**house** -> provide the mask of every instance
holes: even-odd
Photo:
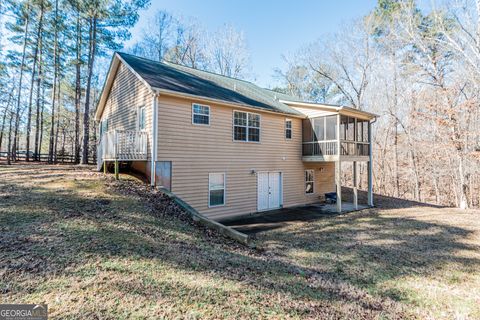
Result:
[[[373,206],[372,197],[371,127],[376,115],[349,107],[312,103],[262,88],[248,82],[165,62],[158,62],[123,53],[114,53],[107,77],[96,111],[96,119],[99,123],[98,168],[109,162],[128,162],[135,169],[145,174],[152,186],[167,188],[202,214],[216,220],[279,208],[319,202],[327,192],[337,191],[337,210],[341,211],[341,162],[351,162],[355,172],[359,161],[368,162],[369,190],[368,204]]]

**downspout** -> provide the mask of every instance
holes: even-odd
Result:
[[[153,187],[155,186],[156,172],[156,164],[158,144],[158,98],[159,94],[157,90],[152,90],[153,95],[152,112],[152,127],[151,150],[151,186]]]
[[[376,116],[373,121],[369,122],[369,130],[368,134],[369,144],[369,153],[368,174],[368,205],[372,207],[374,206],[373,199],[373,149],[372,144],[373,146],[372,135],[372,126],[377,120]]]

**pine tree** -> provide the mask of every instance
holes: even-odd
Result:
[[[31,129],[32,107],[32,102],[34,89],[34,85],[38,58],[39,49],[41,45],[41,38],[43,26],[44,9],[45,9],[43,0],[41,0],[39,4],[38,15],[37,29],[36,36],[36,42],[33,51],[33,63],[31,79],[30,88],[29,100],[28,107],[27,130],[26,131],[26,161],[29,161],[30,153],[29,155],[30,149],[30,139]]]

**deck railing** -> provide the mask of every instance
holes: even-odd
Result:
[[[147,132],[131,130],[114,130],[106,132],[102,135],[97,147],[97,152],[99,161],[113,160],[126,161],[135,161],[147,160],[147,145],[148,137]]]
[[[305,142],[303,144],[303,156],[335,156],[339,155],[338,148],[338,140],[325,140],[327,141]],[[350,141],[340,140],[340,156],[369,156],[369,142],[364,142]]]
[[[306,156],[312,156],[337,155],[337,141],[335,140],[326,140],[328,141],[307,142],[303,143],[303,155]]]

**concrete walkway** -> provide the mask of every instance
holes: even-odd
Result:
[[[337,215],[335,204],[313,204],[305,206],[280,209],[237,218],[232,220],[221,222],[223,224],[233,228],[241,232],[249,235],[253,235],[257,233],[287,226],[293,223],[315,220],[321,218]],[[342,214],[355,211],[354,207],[352,203],[342,202]],[[358,211],[369,207],[364,205],[363,205],[358,205]]]

